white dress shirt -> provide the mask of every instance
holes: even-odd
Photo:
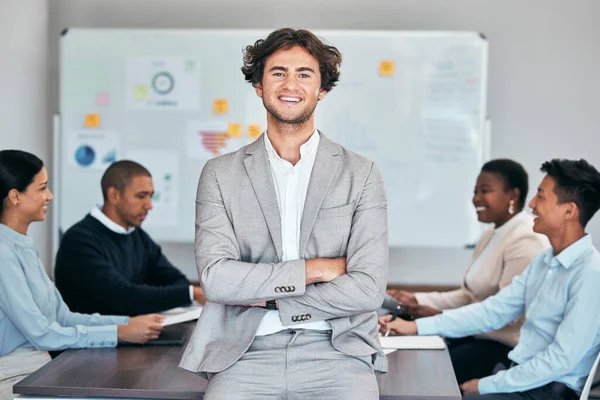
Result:
[[[279,207],[281,220],[281,234],[283,255],[281,261],[286,261],[299,259],[298,249],[299,243],[300,227],[306,195],[320,139],[319,133],[315,130],[309,140],[300,147],[300,160],[294,165],[280,157],[272,146],[267,134],[264,135],[264,139]],[[284,326],[281,322],[278,310],[269,310],[262,320],[255,335],[262,336],[278,332],[289,328],[298,329],[331,330],[331,325],[326,321],[319,321],[289,326]]]
[[[136,228],[132,226],[128,227],[127,229],[111,220],[110,218],[103,213],[100,206],[94,206],[89,214],[100,222],[107,228],[112,231],[119,234],[129,234],[133,232]],[[192,304],[195,300],[194,295],[193,285],[189,285],[189,293]]]

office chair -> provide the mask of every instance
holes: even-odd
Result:
[[[583,389],[579,400],[588,400],[589,395],[591,388],[595,375],[600,359],[600,353],[599,353],[586,380],[585,384]]]

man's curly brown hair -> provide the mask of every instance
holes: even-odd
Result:
[[[260,39],[256,41],[254,45],[249,45],[245,48],[243,59],[244,64],[241,69],[245,77],[246,81],[250,82],[254,87],[262,82],[265,64],[268,57],[280,49],[288,50],[296,46],[303,48],[318,61],[321,75],[321,89],[328,92],[332,90],[341,75],[339,69],[342,60],[342,56],[338,49],[332,46],[326,44],[314,34],[306,30],[296,30],[289,28],[283,28],[273,32],[265,39]]]

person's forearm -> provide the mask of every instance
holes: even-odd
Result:
[[[213,262],[209,262],[207,266],[201,269],[200,280],[207,301],[227,305],[245,305],[259,303],[263,301],[281,297],[300,295],[304,293],[306,285],[305,260],[295,260],[279,263],[251,263],[233,260],[220,259]]]

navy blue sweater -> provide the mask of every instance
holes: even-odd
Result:
[[[189,280],[168,261],[157,244],[140,227],[128,235],[113,232],[89,214],[85,218],[73,226],[64,234],[56,257],[55,272],[56,285],[65,301],[71,310],[83,313],[98,313],[110,315],[127,315],[131,316],[155,312],[190,304]]]

